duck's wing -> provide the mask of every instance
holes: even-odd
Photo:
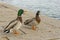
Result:
[[[23,23],[26,25],[27,25],[32,22],[34,22],[32,21],[36,18],[31,18],[33,19],[28,19]]]
[[[5,28],[5,29],[8,28],[9,25],[17,20],[18,19],[15,19],[11,21]]]

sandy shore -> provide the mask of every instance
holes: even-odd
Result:
[[[12,20],[16,18],[17,14],[17,13],[20,8],[14,7],[14,6],[2,3],[0,3],[0,40],[5,40],[7,36],[9,40],[60,40],[60,20],[57,20],[46,16],[40,15],[41,21],[42,22],[38,25],[36,26],[38,27],[36,31],[34,31],[30,29],[24,28],[27,27],[23,25],[23,26],[20,28],[28,34],[24,34],[22,33],[18,36],[13,35],[15,34],[9,33],[10,34],[3,33],[3,30],[6,25],[8,25],[8,23]],[[23,13],[26,13],[22,16],[23,18],[23,23],[26,19],[30,18],[33,18],[35,15],[35,13],[31,11],[27,10],[27,11]]]

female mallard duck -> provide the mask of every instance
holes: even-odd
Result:
[[[32,26],[32,30],[36,30],[36,27],[35,26],[41,22],[41,20],[39,16],[40,11],[37,11],[35,18],[29,19],[27,19],[24,23],[25,25]]]
[[[25,11],[21,9],[18,11],[18,15],[17,18],[13,20],[5,27],[4,32],[9,33],[11,31],[13,31],[14,34],[18,34],[19,32],[16,31],[21,27],[22,23],[22,17],[21,17],[24,12]]]

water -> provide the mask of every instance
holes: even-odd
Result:
[[[12,5],[14,5],[21,8],[27,8],[27,9],[35,11],[40,10],[42,15],[45,15],[56,19],[60,19],[60,0],[0,0],[0,2],[4,2],[8,3]]]

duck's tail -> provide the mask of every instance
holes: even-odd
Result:
[[[6,30],[5,28],[4,32],[9,33],[10,31],[11,30]]]

